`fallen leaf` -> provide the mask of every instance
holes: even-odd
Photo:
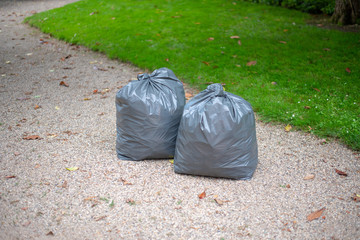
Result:
[[[31,221],[28,221],[24,223],[23,222],[22,226],[26,227],[30,225],[31,223]]]
[[[348,176],[348,174],[344,172],[337,169],[335,169],[335,172],[340,175],[343,176]]]
[[[282,30],[285,32],[286,32],[289,30],[287,29]]]
[[[79,169],[79,167],[68,167],[70,168],[66,168],[66,170],[71,171],[75,171]]]
[[[14,152],[14,156],[18,156],[22,153],[17,152]]]
[[[346,71],[349,73],[351,73],[351,70],[348,68],[346,68]]]
[[[315,90],[319,92],[321,91],[317,88],[312,88]]]
[[[86,101],[91,100],[91,98],[85,98],[82,100]]]
[[[10,176],[5,176],[6,179],[16,178],[16,176],[12,175]]]
[[[106,214],[105,216],[101,216],[95,219],[95,221],[99,221],[107,217]]]
[[[242,46],[240,45],[242,45],[240,40],[238,40],[238,45]]]
[[[63,188],[67,188],[68,185],[66,180],[65,179],[61,187]]]
[[[325,48],[322,50],[326,51],[330,51],[330,49],[329,48]]]
[[[59,85],[62,86],[69,87],[69,85],[63,81],[61,81]]]
[[[36,110],[42,107],[38,105],[35,105],[34,109]]]
[[[28,207],[25,207],[21,208],[21,210],[25,211],[29,208]]]
[[[101,94],[104,94],[110,91],[110,89],[108,88],[104,88],[106,89],[101,90]]]
[[[279,41],[279,43],[286,44],[288,43],[284,41]]]
[[[205,64],[208,66],[210,65],[208,62],[204,61],[201,62]]]
[[[219,205],[223,205],[224,202],[221,200],[216,198],[214,199],[217,204]]]
[[[312,107],[308,106],[304,106],[305,109],[310,109]]]
[[[36,135],[31,135],[23,137],[24,140],[38,140],[42,139],[40,136]]]
[[[257,61],[251,61],[247,62],[246,66],[252,66],[257,64]]]
[[[360,202],[360,194],[355,194],[354,192],[354,195],[350,198],[356,202]]]
[[[169,162],[172,164],[174,164],[174,159],[170,159]]]
[[[229,38],[234,39],[239,39],[241,37],[237,36],[232,36]]]
[[[188,92],[186,92],[185,95],[186,100],[188,100],[193,97],[193,94],[192,94]]]
[[[206,193],[204,189],[204,193],[203,191],[202,193],[198,195],[199,199],[202,199],[206,197]]]
[[[31,98],[27,97],[22,97],[15,99],[17,100],[21,100],[22,101],[29,100]]]
[[[56,106],[55,105],[55,109],[58,110],[60,109],[60,107]]]
[[[96,88],[94,91],[93,89],[93,94],[99,93],[98,92],[98,90]]]
[[[310,221],[314,220],[320,217],[326,208],[325,207],[312,213],[307,216],[307,220]]]
[[[48,41],[44,41],[46,40],[40,38],[39,41],[40,44],[48,44]]]
[[[122,181],[123,185],[133,185],[133,184],[122,178],[120,180]]]
[[[50,231],[45,235],[48,236],[54,236],[54,233],[51,231]]]
[[[213,37],[210,37],[206,40],[211,41],[215,40],[214,39]]]
[[[314,174],[310,174],[306,176],[302,179],[306,180],[309,180],[314,179],[315,175]]]
[[[285,131],[288,132],[292,129],[292,126],[288,124],[285,128]]]
[[[291,187],[289,183],[288,185],[287,183],[286,188],[290,188]]]
[[[127,199],[129,200],[126,200],[126,204],[127,203],[130,205],[134,205],[137,203],[133,200],[131,199]]]

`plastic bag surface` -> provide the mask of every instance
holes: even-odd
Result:
[[[176,173],[228,178],[246,180],[251,179],[257,166],[258,160],[258,149],[257,145],[254,113],[250,104],[242,98],[238,96],[224,91],[221,84],[212,84],[205,90],[201,92],[189,101],[185,106],[179,129],[176,145],[174,161],[174,169]]]
[[[116,96],[116,127],[117,131],[116,150],[118,158],[124,160],[136,160],[151,159],[172,158],[174,155],[175,145],[178,129],[185,103],[185,97],[183,85],[171,70],[166,68],[160,68],[151,73],[150,75],[146,73],[138,75],[138,80],[133,81],[128,84],[119,90]]]

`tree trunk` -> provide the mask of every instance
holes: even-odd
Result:
[[[332,18],[333,23],[339,24],[342,25],[359,24],[360,22],[360,0],[336,0],[335,5],[335,10],[333,15]]]

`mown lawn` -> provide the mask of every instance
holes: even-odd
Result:
[[[250,102],[263,121],[274,121],[292,125],[294,129],[309,131],[321,137],[331,137],[338,138],[352,149],[360,151],[360,34],[323,29],[304,23],[311,16],[293,10],[232,0],[203,0],[199,1],[185,0],[101,0],[84,0],[61,8],[37,14],[26,19],[28,23],[55,37],[72,43],[84,45],[94,50],[103,52],[111,58],[116,58],[133,64],[149,71],[162,67],[167,67],[173,70],[180,79],[202,90],[210,83],[224,83],[227,91],[241,96]]]

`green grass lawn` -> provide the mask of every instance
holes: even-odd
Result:
[[[225,84],[226,91],[239,95],[250,102],[263,121],[273,121],[291,125],[296,129],[311,132],[321,137],[333,137],[338,138],[353,149],[360,151],[360,34],[323,29],[304,23],[311,16],[297,11],[233,0],[167,0],[84,0],[61,8],[37,14],[26,19],[28,23],[55,37],[72,43],[84,45],[94,50],[103,52],[111,58],[116,58],[151,71],[157,68],[166,67],[171,68],[180,79],[202,90],[211,82]]]

